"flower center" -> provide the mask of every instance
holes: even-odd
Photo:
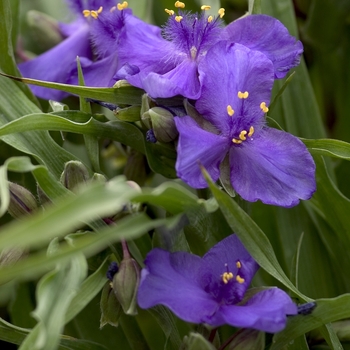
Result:
[[[165,12],[169,15],[169,19],[163,29],[163,34],[164,38],[174,43],[181,54],[185,53],[190,59],[195,60],[206,54],[207,50],[220,39],[219,31],[222,23],[220,19],[224,16],[225,12],[223,8],[219,10],[218,15],[216,18],[211,15],[203,14],[211,9],[209,5],[202,5],[202,14],[191,13],[183,10],[185,7],[185,2],[175,1],[175,11],[172,9],[165,9]]]
[[[103,11],[103,7],[101,5],[100,8],[97,10],[85,10],[82,12],[84,16],[85,17],[87,18],[91,16],[92,18],[97,19],[99,14]]]
[[[228,264],[225,264],[226,270],[221,276],[222,281],[224,284],[228,284],[229,281],[233,279],[235,279],[239,284],[243,284],[245,281],[244,277],[243,279],[238,273],[235,278],[234,275],[234,274],[228,270]],[[236,264],[237,269],[240,269],[242,265],[240,261],[237,261]]]

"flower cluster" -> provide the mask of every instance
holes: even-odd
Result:
[[[291,134],[266,126],[265,118],[268,111],[274,79],[282,78],[299,63],[303,49],[301,42],[291,36],[280,21],[265,15],[250,15],[224,26],[222,18],[225,12],[222,7],[216,17],[207,14],[209,6],[202,6],[201,14],[184,11],[185,4],[179,1],[174,4],[177,11],[166,9],[170,17],[163,29],[143,22],[133,15],[126,1],[113,6],[110,0],[80,0],[69,0],[71,7],[81,16],[71,24],[61,24],[62,33],[67,37],[63,42],[34,60],[22,63],[19,67],[24,76],[66,83],[76,83],[75,56],[80,55],[86,84],[90,86],[112,86],[114,82],[123,79],[132,85],[145,90],[152,99],[168,98],[180,95],[198,111],[196,118],[188,113],[172,113],[178,133],[176,172],[181,179],[194,188],[208,187],[199,166],[204,166],[214,181],[220,179],[231,185],[235,192],[248,201],[260,200],[264,203],[288,207],[298,204],[300,199],[309,199],[315,190],[315,167],[312,157],[302,142]],[[34,86],[33,91],[40,97],[58,99],[63,97],[61,92]]]

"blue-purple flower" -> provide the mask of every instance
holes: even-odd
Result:
[[[59,23],[59,29],[64,39],[61,43],[34,59],[19,64],[19,69],[24,77],[60,83],[77,83],[77,66],[76,57],[80,56],[83,66],[89,66],[96,55],[94,53],[93,44],[91,40],[91,28],[95,25],[98,18],[104,11],[108,12],[114,5],[114,0],[67,0],[70,7],[77,17],[75,21],[69,24]],[[106,60],[95,69],[94,74],[87,75],[86,80],[86,84],[92,86],[108,86],[114,83],[112,78],[117,68],[115,57],[110,57],[108,61]],[[30,87],[36,96],[46,99],[60,100],[68,95],[67,93],[60,91],[37,86]],[[97,60],[107,57],[98,55]],[[125,12],[132,12],[126,9]],[[125,11],[115,11],[120,13]],[[100,41],[103,42],[103,36]]]
[[[149,308],[160,304],[166,306],[180,318],[188,322],[207,324],[216,327],[227,324],[237,327],[252,328],[272,333],[281,331],[285,327],[288,315],[293,315],[297,313],[297,307],[285,292],[277,288],[263,289],[249,298],[244,297],[258,266],[235,235],[231,235],[220,242],[208,251],[202,258],[186,252],[178,252],[172,253],[159,249],[154,249],[147,255],[144,268],[141,273],[141,280],[138,293],[138,303],[141,308]]]
[[[301,199],[309,199],[315,190],[315,164],[305,145],[291,134],[265,126],[265,114],[268,110],[275,71],[273,62],[262,53],[238,44],[232,44],[222,41],[211,48],[199,65],[199,70],[203,92],[194,105],[203,118],[195,120],[188,116],[174,118],[179,132],[178,153],[176,168],[178,176],[192,187],[204,189],[207,185],[200,168],[200,164],[204,166],[215,182],[222,175],[229,177],[233,189],[244,199],[250,201],[260,200],[265,203],[287,207],[295,206]]]
[[[251,49],[264,53],[268,59],[272,61],[274,66],[274,76],[281,79],[292,68],[298,65],[303,49],[301,42],[292,37],[282,23],[271,17],[264,15],[251,15],[231,23],[225,28],[221,19],[224,13],[224,9],[220,9],[219,14],[216,18],[208,16],[204,10],[199,14],[179,10],[178,14],[170,10],[166,10],[170,15],[168,20],[162,31],[158,30],[148,30],[144,24],[144,31],[136,29],[124,31],[124,40],[119,40],[118,51],[120,69],[115,76],[116,79],[126,79],[133,85],[143,89],[153,98],[165,98],[177,95],[182,95],[190,99],[197,99],[201,92],[200,73],[198,69],[198,65],[213,45],[222,40],[242,44]]]

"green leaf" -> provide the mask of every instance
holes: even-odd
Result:
[[[47,82],[33,79],[23,78],[18,77],[6,74],[0,73],[0,75],[18,81],[29,84],[45,87],[52,88],[58,90],[63,91],[80,96],[80,97],[94,99],[100,101],[108,102],[119,105],[134,105],[141,104],[141,97],[144,93],[144,91],[130,85],[126,83],[118,82],[115,87],[109,88],[104,88],[88,87],[82,86]]]
[[[248,10],[249,14],[261,14],[261,0],[248,0]]]
[[[317,300],[317,306],[313,312],[309,315],[299,315],[290,317],[286,328],[281,332],[275,334],[271,350],[276,350],[282,348],[294,339],[312,330],[332,322],[350,317],[350,294],[343,294],[345,295],[330,299],[321,299]]]
[[[328,139],[317,139],[313,140],[307,139],[301,139],[308,148],[311,153],[333,157],[348,160],[350,160],[350,144],[346,142],[340,140]]]

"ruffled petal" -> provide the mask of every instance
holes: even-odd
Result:
[[[176,314],[180,318],[186,321],[196,323],[201,323],[206,321],[208,316],[213,314],[218,307],[217,303],[201,288],[198,271],[202,268],[203,261],[200,257],[184,252],[179,252],[171,253],[158,249],[153,249],[147,256],[145,262],[146,268],[142,270],[140,286],[138,292],[138,303],[141,308],[149,308],[159,304],[166,306]]]
[[[92,54],[89,41],[89,27],[84,25],[75,33],[50,50],[46,52],[34,59],[20,64],[18,66],[23,77],[47,81],[59,83],[67,83],[76,68],[76,57],[79,56],[90,59],[92,58]],[[31,86],[33,93],[37,96],[44,99],[52,99],[57,101],[69,95],[67,93],[60,91],[37,86]]]
[[[242,44],[251,49],[259,51],[265,54],[273,63],[276,78],[283,78],[291,68],[296,67],[300,62],[301,55],[303,51],[303,46],[301,42],[289,34],[288,30],[281,22],[274,18],[266,15],[251,15],[242,18],[231,23],[223,30],[223,39]]]
[[[208,186],[200,170],[200,165],[203,165],[215,182],[219,177],[219,167],[221,163],[228,151],[229,145],[226,137],[224,137],[210,133],[200,128],[196,122],[189,116],[177,117],[174,118],[179,134],[179,139],[177,149],[176,171],[178,176],[189,185],[194,188],[205,188]]]
[[[197,99],[200,94],[200,87],[197,70],[197,65],[195,61],[185,60],[182,63],[164,75],[157,74],[152,72],[148,74],[141,72],[138,74],[128,77],[127,79],[129,83],[135,86],[141,86],[153,98],[167,98],[180,95],[190,99]]]
[[[265,128],[254,134],[252,138],[243,142],[240,146],[231,146],[230,155],[231,183],[236,192],[244,199],[252,202],[260,200],[264,203],[286,207],[291,207],[299,203],[299,199],[310,199],[316,189],[315,176],[315,164],[312,157],[305,146],[299,139],[288,133],[272,128]]]
[[[225,135],[231,135],[232,128],[243,131],[246,127],[256,123],[256,121],[264,117],[264,113],[259,105],[263,102],[269,104],[272,87],[274,79],[273,66],[270,60],[263,54],[259,52],[251,50],[239,44],[229,44],[225,41],[221,41],[210,49],[205,58],[199,63],[199,71],[202,88],[202,92],[201,96],[196,103],[197,110],[208,120],[213,124]],[[238,98],[238,91],[249,93],[249,97],[245,99]],[[234,111],[232,116],[228,115],[227,106],[231,106]]]
[[[290,298],[283,290],[276,288],[270,288],[255,294],[246,304],[241,306],[235,305],[223,305],[212,320],[213,325],[229,324],[236,327],[243,328],[251,328],[266,332],[273,333],[279,332],[285,328],[287,320],[287,315],[293,315],[297,313],[297,307]]]

